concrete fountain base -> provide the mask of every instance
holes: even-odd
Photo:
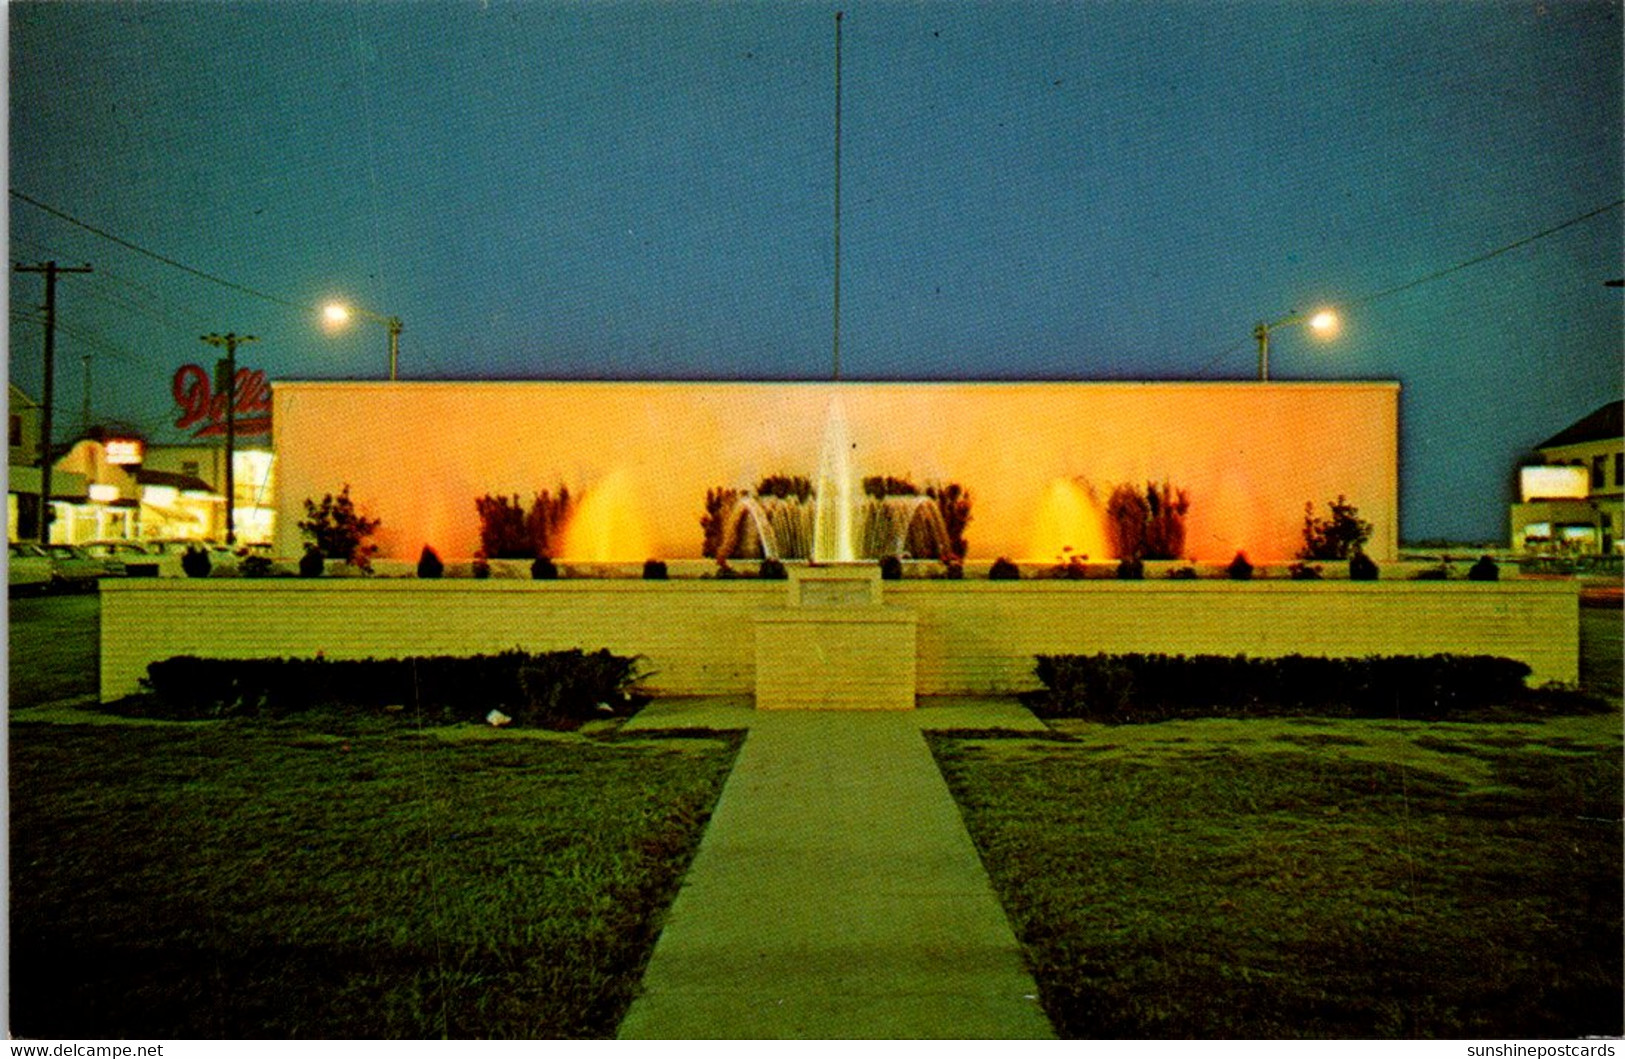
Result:
[[[915,707],[917,614],[911,609],[883,605],[879,569],[872,564],[792,567],[786,607],[758,611],[755,617],[755,702],[760,710],[901,710]]]

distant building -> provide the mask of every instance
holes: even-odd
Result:
[[[38,539],[42,480],[40,451],[42,404],[13,383],[9,385],[9,403],[7,497],[8,519],[8,540]],[[57,519],[61,517],[64,505],[71,505],[86,500],[86,483],[83,477],[53,464],[51,485],[52,505]],[[59,539],[54,520],[51,539]]]
[[[1621,526],[1625,523],[1625,402],[1617,401],[1603,406],[1535,447],[1542,462],[1519,468],[1519,502],[1510,506],[1511,546],[1517,552],[1527,554],[1606,555],[1622,552]]]

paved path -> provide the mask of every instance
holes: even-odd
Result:
[[[654,951],[642,990],[619,1029],[621,1038],[1029,1038],[1053,1036],[1014,937],[920,730],[924,727],[1043,728],[1028,713],[1008,702],[967,700],[951,706],[893,712],[758,712],[739,700],[654,704],[635,719],[635,727],[750,727],[748,736]]]

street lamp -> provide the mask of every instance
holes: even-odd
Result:
[[[1329,338],[1335,334],[1340,324],[1339,316],[1328,308],[1309,314],[1293,313],[1271,323],[1260,323],[1255,326],[1253,334],[1258,343],[1259,357],[1259,381],[1268,381],[1268,353],[1270,333],[1276,329],[1304,324],[1323,337]]]
[[[381,315],[362,308],[350,306],[335,302],[325,306],[323,310],[324,319],[331,325],[336,327],[345,325],[353,314],[383,325],[387,328],[389,336],[389,379],[394,382],[397,377],[399,339],[403,326],[399,317]]]

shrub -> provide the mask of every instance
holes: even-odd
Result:
[[[1315,518],[1313,502],[1306,503],[1303,530],[1304,545],[1297,556],[1302,559],[1335,560],[1347,559],[1360,550],[1372,533],[1372,524],[1359,518],[1357,508],[1348,502],[1342,494],[1327,504],[1331,515],[1326,519]]]
[[[1244,553],[1238,551],[1233,559],[1226,569],[1226,576],[1232,580],[1251,580],[1254,572],[1254,567],[1247,559]]]
[[[472,576],[476,579],[489,579],[491,575],[491,569],[489,561],[482,557],[474,559],[471,570]]]
[[[298,568],[299,576],[305,578],[314,578],[322,576],[325,571],[325,559],[321,550],[313,544],[307,544],[299,561]]]
[[[1165,481],[1160,485],[1148,482],[1143,493],[1133,486],[1122,484],[1114,489],[1107,503],[1106,529],[1115,555],[1121,559],[1177,559],[1182,557],[1185,543],[1185,516],[1190,508],[1188,494]]]
[[[577,650],[539,654],[515,651],[468,657],[441,656],[383,660],[331,661],[324,659],[205,659],[183,656],[151,663],[144,683],[152,694],[125,701],[124,711],[179,720],[250,716],[280,717],[317,709],[430,722],[480,722],[491,709],[499,709],[521,725],[567,728],[594,717],[631,712],[639,702],[630,693],[638,674],[638,658]],[[411,713],[392,708],[413,702]]]
[[[480,521],[480,555],[489,558],[507,559],[532,558],[539,553],[534,548],[525,510],[521,506],[517,494],[511,498],[488,495],[475,499],[475,505]]]
[[[866,476],[861,483],[864,494],[879,501],[891,496],[899,496],[908,497],[922,495],[920,491],[910,479],[888,476]]]
[[[1318,565],[1312,566],[1302,562],[1292,564],[1289,568],[1289,579],[1297,581],[1323,580],[1323,568]]]
[[[1530,670],[1526,664],[1506,658],[1458,655],[1321,658],[1294,655],[1280,658],[1096,654],[1037,657],[1035,671],[1045,690],[1029,698],[1034,711],[1045,717],[1073,717],[1109,723],[1150,723],[1179,718],[1218,717],[1237,718],[1298,715],[1426,720],[1490,719],[1511,712],[1526,714],[1588,713],[1607,708],[1605,704],[1567,689],[1528,689],[1524,684]]]
[[[444,564],[432,546],[424,545],[420,554],[416,570],[418,577],[424,579],[433,579],[442,578],[444,571]]]
[[[962,580],[964,576],[964,567],[961,561],[944,560],[944,567],[943,578],[951,580]]]
[[[244,557],[239,568],[241,576],[248,578],[263,578],[271,576],[273,569],[273,564],[270,558],[263,555],[254,554]]]
[[[1144,580],[1144,564],[1142,560],[1136,559],[1123,559],[1118,565],[1115,577],[1119,580]]]
[[[989,580],[1018,580],[1022,577],[1018,566],[1006,558],[1000,556],[991,566],[988,574]]]
[[[1449,579],[1449,567],[1442,562],[1439,566],[1429,567],[1416,571],[1412,576],[1411,580],[1422,581],[1443,581]]]
[[[788,576],[787,571],[782,561],[772,558],[765,558],[760,563],[758,571],[758,577],[763,580],[786,580]]]
[[[1186,566],[1169,569],[1166,575],[1168,579],[1177,580],[1193,580],[1197,579],[1197,572],[1194,567]]]
[[[525,523],[530,542],[530,549],[525,556],[550,557],[554,555],[566,524],[575,507],[576,500],[562,483],[554,494],[544,489],[535,495],[530,509],[525,518]]]
[[[1373,581],[1378,580],[1379,572],[1377,564],[1362,551],[1356,551],[1349,561],[1349,576],[1351,580],[1360,581]]]
[[[965,537],[965,530],[971,518],[972,495],[958,483],[945,483],[938,483],[927,485],[926,494],[937,503],[948,538],[948,554],[941,556],[945,560],[955,560],[962,562],[967,553],[968,543]]]
[[[559,575],[558,569],[552,559],[544,555],[536,558],[531,564],[530,571],[532,580],[556,580]]]
[[[668,565],[663,561],[656,559],[649,559],[643,564],[642,575],[643,580],[668,580]]]
[[[207,549],[197,546],[188,546],[181,558],[181,567],[188,578],[206,578],[211,574],[212,563]]]
[[[368,540],[381,524],[381,520],[366,518],[357,511],[349,495],[349,486],[346,482],[338,497],[327,493],[319,504],[307,498],[304,502],[307,517],[298,523],[300,530],[321,552],[325,558],[344,560],[365,570],[370,570],[370,559],[378,548]]]
[[[1499,577],[1499,568],[1496,562],[1488,555],[1482,555],[1478,561],[1470,568],[1468,575],[1470,581],[1497,581]]]
[[[897,581],[903,578],[903,567],[901,559],[896,556],[885,556],[879,562],[881,577],[883,581]]]

